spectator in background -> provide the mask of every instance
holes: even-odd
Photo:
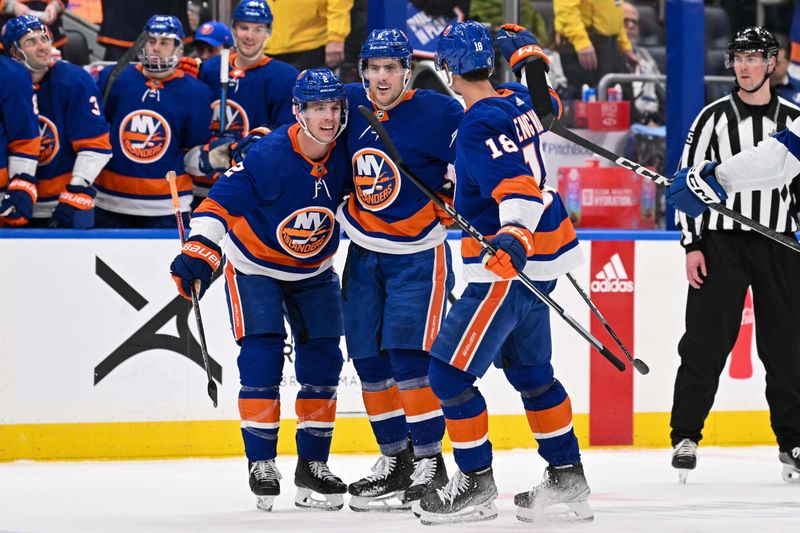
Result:
[[[29,14],[34,15],[47,25],[53,37],[53,47],[60,48],[67,42],[67,38],[63,31],[61,18],[67,6],[66,0],[4,0],[0,2],[0,8],[4,17],[3,24],[10,18],[17,17]]]
[[[664,113],[665,91],[662,83],[637,81],[632,83],[633,114],[634,122],[652,125],[659,124],[664,124]],[[647,49],[638,45],[639,35],[639,10],[632,4],[626,2],[623,6],[623,21],[626,34],[632,46],[632,51],[637,61],[633,66],[632,73],[636,74],[657,75],[661,73],[656,61]]]
[[[569,82],[568,98],[578,98],[583,84],[596,87],[600,79],[607,73],[631,71],[625,60],[634,65],[637,61],[623,26],[622,4],[617,0],[554,0],[554,22],[558,47],[565,75]]]
[[[793,79],[789,76],[788,72],[790,64],[791,48],[791,43],[786,35],[781,33],[773,34],[778,42],[779,47],[776,66],[774,71],[770,78],[770,87],[781,97],[796,105],[800,103],[800,80]]]
[[[183,27],[188,27],[187,0],[102,0],[103,21],[96,41],[105,47],[104,61],[117,61],[134,42],[140,33],[141,29],[153,14],[174,15],[181,23]]]
[[[265,45],[264,52],[269,55],[294,66],[301,71],[305,69],[324,66],[335,67],[344,61],[344,42],[350,31],[350,11],[353,6],[353,0],[269,0],[271,9],[279,23],[275,25],[272,36]]]
[[[192,45],[192,52],[194,56],[203,61],[215,56],[219,55],[223,46],[233,46],[233,36],[230,29],[223,22],[213,21],[209,21],[204,23],[197,28]]]

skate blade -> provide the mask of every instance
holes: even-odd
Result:
[[[437,513],[432,513],[421,510],[420,522],[424,525],[442,525],[466,522],[488,521],[497,518],[498,512],[494,502],[492,501],[475,506],[468,507],[458,512],[445,514]]]
[[[691,469],[677,469],[680,484],[685,485],[687,482],[688,476]]]
[[[411,507],[412,512],[416,518],[420,518],[422,513],[421,507],[420,500],[415,500],[417,501],[414,501]]]
[[[800,471],[790,465],[784,465],[783,466],[782,477],[785,482],[790,483],[800,483]]]
[[[399,491],[376,497],[350,496],[349,506],[352,511],[359,512],[408,512],[411,508],[413,502],[402,503],[404,491]],[[396,497],[397,503],[391,501]]]
[[[556,522],[561,523],[584,522],[591,522],[594,518],[594,514],[588,501],[580,501],[576,502],[559,503],[541,507],[535,507],[531,508],[518,506],[516,515],[518,520],[525,522],[536,522],[541,523]]]
[[[257,496],[257,505],[256,503],[257,508],[263,511],[270,512],[272,509],[275,497],[276,496]]]
[[[319,494],[307,488],[298,488],[295,498],[295,505],[299,508],[309,510],[332,511],[337,511],[342,509],[344,504],[343,494]]]

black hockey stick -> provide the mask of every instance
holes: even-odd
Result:
[[[103,106],[105,106],[112,87],[120,73],[135,59],[144,47],[149,38],[149,34],[146,30],[141,32],[130,48],[122,55],[113,68],[108,79],[102,95],[102,100]]]
[[[567,277],[590,308],[592,312],[602,324],[615,341],[634,368],[643,375],[648,374],[650,370],[647,364],[638,358],[633,358],[627,349],[611,326],[606,320],[589,296],[583,289],[571,273],[567,273]]]
[[[403,160],[387,131],[373,114],[371,110],[362,105],[358,105],[359,111],[370,124],[383,142],[391,159],[395,164],[427,197],[454,219],[457,224],[491,254],[495,254],[497,250],[486,240],[484,236],[465,219],[451,206],[442,201],[434,192],[411,171]],[[520,271],[517,278],[544,303],[553,310],[614,366],[621,372],[625,370],[625,365],[613,353],[569,315],[566,311],[545,293],[539,290],[534,284],[532,280]]]
[[[212,376],[209,363],[209,358],[202,319],[200,311],[197,286],[193,283],[191,286],[191,295],[193,311],[195,316],[202,356],[208,382],[207,387],[207,391],[214,407],[216,408],[218,404],[218,392],[216,383]],[[185,244],[186,238],[185,232],[176,183],[176,175],[175,171],[169,171],[166,178],[169,184],[171,196],[180,236],[181,245]]]

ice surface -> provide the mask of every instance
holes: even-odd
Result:
[[[701,446],[697,469],[691,473],[687,486],[678,485],[676,472],[669,466],[670,450],[587,450],[583,456],[587,477],[593,492],[590,501],[596,514],[594,523],[551,526],[518,522],[514,516],[513,493],[527,489],[541,478],[545,464],[534,450],[519,450],[495,453],[494,469],[500,495],[496,503],[501,515],[495,521],[430,528],[422,525],[410,515],[352,513],[347,506],[340,512],[303,511],[294,507],[294,457],[279,457],[283,493],[277,499],[272,514],[257,510],[248,486],[245,458],[148,461],[66,462],[28,462],[0,463],[0,531],[151,532],[255,531],[363,532],[425,531],[432,532],[596,532],[721,532],[800,532],[800,485],[782,482],[776,447],[720,448]],[[370,456],[336,455],[329,461],[332,471],[350,483],[366,474],[376,458]],[[451,455],[445,458],[451,473],[455,466]]]

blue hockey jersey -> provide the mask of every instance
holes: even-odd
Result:
[[[29,73],[23,65],[4,55],[0,55],[0,91],[0,194],[6,190],[10,177],[23,172],[34,176],[40,149],[40,141],[35,98]]]
[[[259,140],[249,151],[245,159],[221,176],[211,189],[209,195],[194,212],[191,222],[191,235],[200,234],[215,242],[222,240],[223,251],[235,269],[246,274],[266,275],[281,280],[292,281],[311,277],[331,266],[338,246],[340,229],[334,214],[351,180],[349,161],[343,145],[334,141],[322,161],[311,161],[300,152],[297,136],[303,132],[298,124],[281,127]]]
[[[203,83],[179,70],[164,80],[150,79],[143,74],[141,65],[130,65],[121,72],[108,97],[105,111],[111,125],[112,158],[95,182],[97,206],[110,211],[141,216],[163,216],[173,213],[168,185],[164,178],[168,171],[175,170],[182,211],[189,211],[192,193],[192,179],[184,170],[183,157],[185,150],[206,143],[210,136],[210,91]],[[101,72],[98,84],[102,93],[107,82],[111,66]]]
[[[49,70],[40,83],[34,86],[39,108],[39,129],[41,137],[41,146],[36,176],[39,180],[37,202],[34,207],[34,217],[41,218],[50,216],[57,203],[59,195],[70,181],[77,153],[84,150],[110,154],[109,128],[102,110],[101,96],[94,81],[86,71],[79,67],[63,61],[58,61]]]
[[[382,142],[366,120],[356,109],[359,104],[376,110],[377,115],[393,140],[404,161],[417,176],[435,192],[445,185],[448,164],[455,160],[455,135],[463,115],[463,108],[456,100],[436,92],[427,90],[409,90],[399,104],[389,111],[378,111],[367,97],[360,84],[349,84],[345,87],[351,112],[346,134],[346,142],[353,170],[354,190],[347,204],[340,208],[338,218],[349,238],[364,248],[383,253],[412,253],[432,248],[446,240],[446,228],[440,224],[432,203],[413,183],[404,176],[390,159]]]
[[[505,224],[524,226],[533,232],[534,252],[528,259],[524,273],[534,280],[552,280],[577,267],[583,260],[576,234],[560,197],[556,191],[545,186],[546,171],[540,148],[540,136],[546,131],[534,111],[526,87],[516,83],[499,86],[497,96],[480,100],[466,111],[456,139],[456,190],[454,208],[480,232],[490,239]],[[461,245],[465,282],[491,282],[501,279],[483,266],[480,260],[481,246],[464,232]]]

